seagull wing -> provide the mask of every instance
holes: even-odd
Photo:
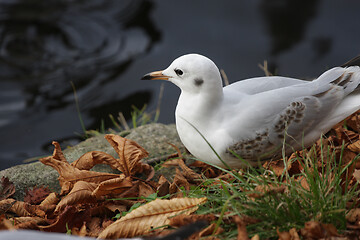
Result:
[[[279,76],[271,76],[269,77],[257,77],[239,81],[224,87],[224,92],[234,92],[234,91],[252,95],[276,89],[290,86],[309,82],[309,81],[292,78],[283,77]]]
[[[242,108],[242,113],[240,118],[234,119],[233,123],[237,120],[241,126],[239,129],[248,129],[248,132],[234,132],[230,133],[235,140],[236,136],[244,136],[235,143],[230,146],[229,150],[234,152],[246,159],[252,159],[257,160],[271,157],[279,153],[279,148],[281,148],[284,142],[288,145],[298,149],[311,143],[319,137],[322,132],[327,132],[336,122],[332,118],[332,114],[343,100],[348,95],[359,87],[360,81],[360,67],[350,67],[348,68],[334,68],[329,70],[323,74],[317,79],[311,82],[305,82],[260,92],[254,94],[250,94],[239,103],[238,107]],[[343,117],[352,113],[344,112]],[[360,102],[355,103],[359,110]]]

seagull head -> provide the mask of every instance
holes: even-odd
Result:
[[[215,91],[220,91],[217,89],[222,89],[222,82],[219,70],[213,61],[206,57],[198,54],[188,54],[180,57],[176,59],[171,63],[169,67],[164,70],[152,72],[147,74],[142,77],[142,80],[167,80],[173,83],[179,87],[183,92],[192,93],[211,93]]]

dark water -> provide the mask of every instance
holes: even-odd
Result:
[[[0,5],[0,169],[19,164],[25,159],[51,153],[51,140],[63,141],[63,146],[74,144],[80,140],[76,133],[83,133],[78,118],[71,81],[75,86],[83,119],[87,129],[99,129],[102,123],[107,127],[114,127],[109,120],[108,114],[116,115],[120,111],[129,119],[132,105],[140,108],[146,103],[150,112],[156,108],[160,82],[143,82],[138,79],[147,72],[164,69],[175,58],[184,54],[194,52],[206,55],[215,61],[219,67],[225,70],[231,82],[245,78],[264,75],[257,65],[268,59],[271,70],[281,75],[305,78],[316,77],[328,68],[338,65],[360,53],[360,2],[356,0],[337,1],[333,0],[309,0],[195,1],[87,0],[81,1],[49,0],[45,1],[35,0],[1,0]],[[179,92],[177,88],[168,83],[165,87],[159,122],[174,123],[174,112]]]

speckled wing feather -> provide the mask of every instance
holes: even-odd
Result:
[[[313,86],[305,88],[309,90],[303,94],[306,96],[297,97],[287,100],[290,102],[283,110],[276,114],[270,124],[262,129],[255,132],[253,138],[241,140],[229,147],[227,152],[231,154],[233,152],[249,161],[257,162],[259,160],[268,159],[278,157],[282,152],[278,150],[285,144],[286,152],[302,148],[314,139],[309,140],[303,137],[308,135],[312,132],[314,128],[319,128],[326,131],[333,125],[325,126],[318,126],[338,105],[346,95],[352,92],[355,88],[359,86],[359,80],[354,78],[352,69],[343,69],[339,68],[325,73],[316,80],[310,83]],[[291,91],[292,86],[286,90]]]

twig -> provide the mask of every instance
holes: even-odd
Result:
[[[264,64],[263,65],[259,64],[258,65],[260,68],[261,69],[263,70],[266,76],[273,76],[273,75],[268,69],[268,63],[265,59],[264,61]]]
[[[160,114],[160,109],[163,95],[164,89],[164,84],[163,82],[160,86],[160,88],[158,100],[155,114],[154,121],[155,122],[157,122]]]
[[[220,69],[220,72],[224,82],[224,85],[227,86],[229,85],[229,81],[227,76],[224,70],[222,69]]]
[[[122,112],[119,112],[118,119],[120,123],[125,130],[130,130],[130,128],[127,123],[125,118]]]

